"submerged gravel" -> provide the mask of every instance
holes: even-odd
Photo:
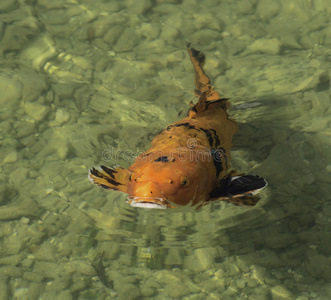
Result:
[[[0,4],[0,168],[0,299],[293,299],[331,299],[330,188],[330,46],[331,36],[330,9],[328,1],[243,0],[239,1],[149,1],[90,1],[48,0],[28,1],[2,0]],[[125,204],[125,195],[94,188],[87,180],[88,168],[101,163],[128,166],[162,128],[184,116],[193,97],[193,71],[184,48],[185,39],[207,54],[206,72],[211,75],[215,86],[232,99],[232,115],[240,124],[240,129],[234,140],[233,166],[239,170],[264,175],[270,184],[256,208],[235,207],[225,203],[214,203],[197,212],[158,212],[134,209]]]

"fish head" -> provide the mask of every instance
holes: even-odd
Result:
[[[207,197],[205,190],[207,191],[209,183],[205,168],[198,168],[201,167],[199,162],[183,161],[174,161],[169,161],[161,163],[155,161],[132,173],[128,187],[128,201],[132,206],[148,208],[160,208],[162,209],[188,205],[189,204],[193,206]]]

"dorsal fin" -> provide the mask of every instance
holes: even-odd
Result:
[[[207,100],[207,92],[203,92],[199,98],[198,102],[194,105],[191,105],[191,111],[195,113],[199,113],[203,112],[212,104],[216,104],[223,108],[225,110],[229,109],[230,107],[230,103],[226,100],[230,100],[227,98],[222,98],[215,100]],[[195,115],[193,114],[194,115],[189,115],[191,116]]]

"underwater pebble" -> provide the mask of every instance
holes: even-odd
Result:
[[[19,264],[23,259],[26,255],[23,253],[18,253],[20,254],[5,256],[0,258],[0,265],[12,265],[14,266]],[[0,290],[1,292],[1,288]]]
[[[212,40],[222,39],[221,38],[221,34],[219,31],[208,29],[201,29],[200,31],[194,32],[191,38],[192,43],[196,44],[200,43],[207,44]]]
[[[329,259],[325,256],[321,255],[314,255],[316,256],[311,256],[309,257],[309,261],[306,265],[307,270],[310,275],[316,278],[320,278],[329,281],[331,280],[331,267]]]
[[[143,285],[144,286],[140,286],[141,296],[144,297],[150,297],[156,294],[156,290],[157,289],[153,288]]]
[[[168,251],[167,256],[165,260],[165,264],[168,265],[182,265],[183,263],[183,258],[181,256],[180,252],[175,248],[170,248]]]
[[[73,300],[74,298],[74,297],[71,292],[70,290],[65,290],[63,291],[59,291],[61,292],[57,295],[57,299],[62,300]]]
[[[1,0],[0,3],[0,12],[3,13],[11,10],[15,8],[16,8],[17,2],[17,0]]]
[[[63,266],[64,265],[60,265],[56,262],[40,261],[36,260],[34,266],[34,272],[38,273],[42,276],[49,278],[56,279],[65,274],[65,272]],[[62,284],[61,282],[62,287],[66,287],[68,285],[66,284]],[[56,284],[54,280],[51,284]]]
[[[122,33],[118,39],[113,49],[114,49],[115,52],[124,52],[132,50],[137,44],[139,40],[139,34],[134,30],[130,28],[126,28]]]
[[[159,36],[160,28],[157,27],[159,26],[153,26],[153,24],[149,23],[142,23],[141,28],[141,34],[146,37],[147,40],[152,40],[150,41],[157,40],[155,39]]]
[[[271,288],[271,292],[273,297],[273,299],[294,299],[294,298],[293,294],[289,291],[283,286],[282,285],[278,285]]]
[[[282,45],[282,48],[289,49],[293,49],[297,50],[302,49],[302,45],[299,44],[295,35],[288,34],[284,36],[279,37]]]
[[[180,298],[189,294],[198,292],[198,289],[194,286],[190,284],[191,280],[184,274],[180,271],[176,272],[174,271],[162,270],[156,275],[157,279],[161,281],[165,284],[164,289],[164,294],[173,298]]]
[[[8,276],[1,274],[0,277],[0,300],[9,300],[11,297],[12,296],[11,293],[10,285],[8,283]]]
[[[252,1],[246,0],[239,0],[241,1],[237,1],[237,8],[240,13],[245,14],[251,14],[254,10],[253,6],[251,2]]]
[[[22,101],[25,102],[29,102],[34,101],[46,90],[47,86],[46,81],[45,83],[45,78],[38,73],[32,70],[26,71],[28,70],[24,70],[24,72],[20,72],[20,74],[19,75],[23,85],[22,92]]]
[[[256,12],[263,21],[269,21],[278,14],[281,8],[281,6],[278,0],[262,0],[258,3]]]
[[[102,113],[106,113],[109,112],[110,106],[110,100],[109,95],[102,93],[95,93],[91,98],[89,105],[90,107],[98,112]]]
[[[265,280],[270,277],[266,268],[262,266],[256,265],[252,265],[250,266],[252,273],[252,278],[258,281],[259,284],[261,284],[265,283]]]
[[[18,155],[16,151],[13,151],[6,155],[3,161],[5,163],[12,163],[17,161],[18,157]]]
[[[288,233],[286,234],[276,235],[272,235],[265,237],[266,245],[272,249],[278,249],[285,248],[297,241],[297,237],[293,234]],[[292,208],[294,213],[297,211],[295,207]],[[288,211],[287,211],[288,213],[290,212]]]
[[[254,287],[253,293],[249,295],[248,300],[263,300],[270,299],[270,290],[265,286],[257,286],[259,287]],[[244,298],[247,296],[245,295],[242,297]],[[277,300],[275,299],[274,299],[272,300]]]
[[[25,111],[30,117],[36,121],[40,121],[48,114],[49,110],[49,108],[43,105],[36,103],[26,103],[25,106]]]
[[[67,0],[59,0],[55,1],[43,0],[38,0],[38,6],[41,6],[46,9],[62,8],[64,6],[68,3]]]
[[[28,294],[28,288],[24,287],[20,288],[15,289],[14,293],[13,294],[13,299],[20,299],[27,300],[29,299],[25,296]]]
[[[310,300],[308,297],[304,296],[300,296],[295,299],[296,300]]]
[[[152,1],[150,0],[138,0],[140,1],[132,0],[127,0],[125,1],[124,1],[126,6],[129,8],[130,14],[135,14],[139,15],[143,14],[151,8],[152,8]]]
[[[76,274],[92,276],[95,275],[95,271],[91,264],[90,264],[83,260],[77,261],[79,260],[74,260],[76,261],[71,261],[65,264],[64,267],[65,270],[70,273],[74,273]]]
[[[65,111],[67,110],[61,109],[57,109],[55,117],[55,121],[61,124],[69,121],[70,120],[70,116],[69,112]]]
[[[57,255],[56,257],[57,251],[54,246],[53,246],[47,241],[45,241],[45,242],[41,244],[39,248],[34,254],[35,257],[39,259],[37,260],[48,261],[56,261],[57,259]]]
[[[153,11],[158,13],[161,14],[170,14],[176,15],[177,12],[178,14],[178,9],[177,5],[172,4],[168,3],[163,3],[158,5],[154,7],[153,6]]]
[[[14,234],[10,236],[5,237],[3,240],[1,248],[3,254],[6,255],[15,255],[21,252],[25,246],[28,238],[25,231],[21,230],[20,230],[19,234]]]
[[[23,278],[29,281],[35,282],[39,283],[37,282],[42,282],[44,281],[46,277],[42,275],[32,271],[33,272],[26,272],[23,274]]]
[[[248,52],[258,53],[261,52],[267,54],[275,54],[273,55],[279,54],[281,44],[280,40],[276,38],[269,39],[261,38],[263,39],[258,39],[248,46]]]
[[[21,278],[22,274],[22,269],[18,267],[14,266],[3,266],[1,267],[0,268],[0,278],[2,274],[3,275],[8,275],[8,277],[10,277]]]
[[[119,297],[121,299],[133,300],[138,299],[141,297],[141,293],[139,288],[135,285],[133,284],[129,284],[123,283],[122,282],[121,287],[117,286],[116,291],[118,291]]]
[[[24,167],[20,167],[11,172],[9,178],[9,183],[16,187],[18,189],[21,187],[23,182],[28,178],[29,174],[29,169]]]
[[[246,285],[246,280],[241,279],[237,279],[239,280],[236,280],[236,285],[239,289],[243,289]]]
[[[31,135],[35,134],[36,130],[36,126],[32,120],[30,121],[18,121],[14,124],[16,132],[16,136],[21,139],[25,137],[31,136]]]
[[[273,86],[270,82],[269,80],[261,80],[257,82],[256,81],[257,93],[261,93],[261,94],[269,92],[272,92],[273,90]]]
[[[45,35],[36,40],[21,52],[20,57],[21,59],[26,60],[30,60],[32,65],[35,70],[38,70],[42,69],[47,61],[56,55],[56,50],[54,46],[54,42],[49,37]]]
[[[21,81],[17,79],[12,77],[10,74],[0,73],[0,88],[1,92],[0,103],[1,106],[12,107],[18,105],[20,100],[22,96],[22,85]]]
[[[70,18],[70,9],[50,9],[44,11],[41,16],[44,22],[48,24],[55,25],[66,24],[69,22]]]
[[[116,44],[116,42],[121,35],[123,31],[124,30],[122,25],[115,25],[111,26],[111,27],[103,37],[103,41],[107,43],[108,43],[108,45],[112,47]]]
[[[165,27],[161,29],[163,30],[162,31],[160,35],[160,38],[165,41],[169,43],[172,43],[175,39],[176,41],[177,35],[178,37],[179,32],[176,28],[170,27]]]
[[[13,13],[14,19],[12,24],[8,24],[9,20],[7,18],[7,23],[0,45],[0,54],[6,51],[14,51],[21,50],[26,44],[29,40],[33,39],[35,35],[39,30],[38,23],[36,19],[32,16],[29,10],[28,6],[20,6],[20,9],[16,10],[16,14],[23,14],[21,15],[27,14],[25,15],[29,16],[22,20],[17,21],[17,17]],[[21,24],[24,23],[24,26]]]
[[[304,91],[310,89],[318,89],[319,87],[323,88],[323,86],[330,86],[330,76],[328,71],[321,70],[317,70],[313,75],[305,79],[294,88],[292,92],[295,93],[300,91]]]
[[[28,198],[24,199],[21,203],[17,204],[5,205],[0,207],[0,220],[21,219],[19,218],[29,216],[33,216],[35,217],[39,215],[39,208],[36,203],[32,199]]]
[[[208,247],[204,248],[199,248],[194,251],[194,269],[198,271],[201,270],[205,270],[210,268],[214,266],[214,259],[217,255],[217,251],[215,248],[209,247],[211,248]]]

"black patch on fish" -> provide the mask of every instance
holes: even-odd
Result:
[[[228,157],[227,159],[226,150],[222,147],[218,147],[217,150],[221,152],[223,157],[225,158],[225,165],[228,169],[229,168]]]
[[[175,127],[186,127],[187,129],[200,130],[198,129],[197,129],[195,125],[189,124],[191,123],[185,122],[187,123],[181,123],[173,125],[170,125],[165,128],[165,129],[160,131],[157,135],[161,134],[163,131],[167,131],[170,130]],[[171,138],[170,136],[169,138]]]
[[[172,126],[177,127],[181,127],[181,126],[185,127],[189,129],[196,129],[196,128],[195,126],[190,124],[191,123],[185,122],[187,123],[180,123]]]
[[[102,170],[106,173],[112,178],[115,179],[114,173],[115,175],[117,172],[115,169],[109,168],[105,166],[101,166]]]
[[[230,182],[227,182],[219,187],[215,189],[210,193],[210,197],[213,198],[229,197],[229,198],[238,196],[247,195],[253,192],[261,189],[265,187],[267,183],[265,179],[256,175],[242,175],[235,179],[231,179],[229,176]],[[222,180],[221,183],[222,185]]]
[[[173,125],[169,125],[166,129],[167,130],[169,130],[173,128],[174,127],[182,127],[182,126],[187,128],[190,129],[198,129],[195,126],[190,124],[191,123],[185,122],[187,123],[181,123]]]
[[[190,48],[191,52],[192,52],[192,56],[198,61],[200,65],[204,64],[205,60],[205,54],[202,52],[193,48],[194,47],[187,47]]]
[[[169,161],[167,156],[162,156],[158,158],[154,161],[157,162],[169,162]]]
[[[217,149],[220,145],[220,141],[218,136],[216,132],[216,130],[212,129],[210,129],[213,133],[214,134],[215,146]]]
[[[213,162],[216,170],[216,175],[217,179],[219,175],[223,170],[223,164],[222,166],[223,161],[222,157],[224,153],[223,152],[222,150],[218,149],[211,148],[210,151],[213,158]]]
[[[209,130],[208,129],[200,128],[202,127],[198,128],[203,131],[206,135],[208,139],[210,147],[211,147],[215,146],[213,144],[213,138]]]
[[[106,178],[106,179],[110,184],[114,186],[123,185],[123,184],[116,181],[110,178]]]
[[[123,184],[116,181],[115,178],[114,173],[116,173],[118,172],[114,169],[109,168],[104,166],[101,166],[102,170],[109,175],[109,177],[101,173],[101,172],[94,168],[92,168],[91,173],[93,175],[97,177],[105,179],[108,182],[112,185],[114,186],[123,185]],[[109,189],[109,187],[107,187],[101,184],[100,186],[106,189]]]
[[[228,176],[226,177],[222,179],[221,179],[219,183],[221,188],[225,188],[229,186],[231,182],[231,178],[232,177]]]

